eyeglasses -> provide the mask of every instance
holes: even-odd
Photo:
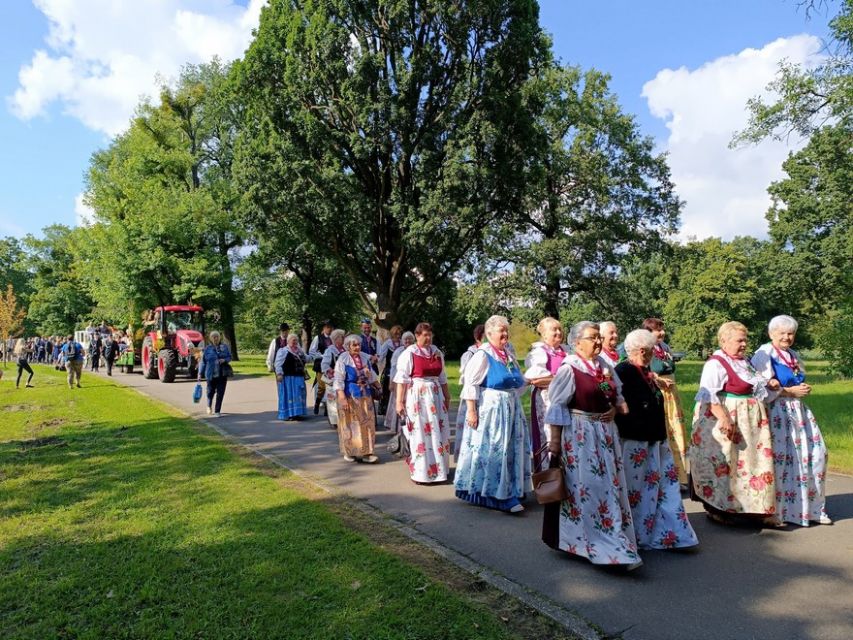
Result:
[[[580,340],[589,340],[595,342],[600,342],[604,339],[600,336],[584,336],[586,337],[581,337]]]

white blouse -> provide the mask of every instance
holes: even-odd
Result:
[[[342,353],[338,358],[335,367],[333,387],[335,391],[345,391],[346,367],[350,366],[358,370],[351,354],[347,351]],[[362,370],[365,373],[368,384],[372,384],[377,381],[377,376],[370,366],[369,355],[361,353],[360,356],[363,367]]]
[[[612,366],[603,357],[597,356],[593,361],[588,361],[574,353],[568,355],[563,361],[549,387],[550,406],[543,421],[548,424],[569,426],[572,422],[571,411],[568,406],[574,395],[576,388],[574,373],[574,368],[584,372],[591,366],[597,365],[605,375],[609,373],[616,390],[616,403],[621,405],[624,401],[622,394],[622,383]]]
[[[416,345],[411,345],[404,349],[398,358],[393,382],[400,384],[409,384],[412,382],[413,358],[414,354],[423,354],[423,351]],[[432,356],[438,353],[442,366],[441,372],[437,378],[439,384],[447,384],[447,378],[444,365],[443,353],[434,345],[430,345],[429,350],[429,355]]]
[[[774,378],[775,376],[771,362],[771,358],[775,352],[772,343],[766,343],[759,348],[753,356],[751,363],[755,370],[765,378],[769,380]],[[787,356],[797,363],[800,372],[805,373],[805,369],[802,361],[797,353],[792,348],[784,351]]]
[[[531,349],[528,354],[525,360],[525,371],[524,375],[525,379],[530,380],[551,376],[551,373],[548,367],[548,353],[544,342],[536,342],[531,345]],[[560,346],[567,356],[572,352],[566,344],[561,344]]]
[[[321,367],[321,371],[324,373],[332,368],[332,361],[333,357],[339,356],[344,350],[339,349],[333,344],[328,347],[322,356]]]
[[[715,359],[709,358],[705,363],[703,367],[698,390],[695,401],[700,403],[721,404],[719,395],[728,379],[726,371],[722,364]],[[716,350],[713,355],[723,357],[741,380],[753,385],[753,395],[758,401],[771,400],[770,392],[767,388],[767,379],[752,369],[750,363],[745,359],[734,359],[721,350]]]
[[[379,346],[377,354],[380,360],[384,361],[390,349],[393,358],[393,353],[399,348],[403,346],[402,342],[398,341],[397,345],[395,345],[393,339],[388,338]]]
[[[488,342],[484,342],[465,365],[464,374],[464,385],[460,396],[462,400],[472,400],[479,401],[481,390],[480,385],[486,379],[489,368],[487,353],[500,360],[495,350]],[[510,362],[521,371],[513,351],[506,349]],[[520,388],[514,390],[519,397],[526,390],[526,384]]]

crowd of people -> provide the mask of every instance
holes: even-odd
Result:
[[[812,388],[806,382],[802,360],[792,348],[798,323],[787,315],[772,319],[768,341],[750,358],[746,357],[747,328],[732,321],[720,326],[717,350],[703,367],[690,436],[678,396],[675,357],[666,342],[664,321],[650,317],[621,340],[615,323],[579,322],[566,336],[558,319],[544,318],[537,328],[541,340],[532,344],[522,367],[510,340],[508,319],[495,315],[474,330],[474,341],[461,357],[459,408],[451,418],[448,379],[442,351],[433,344],[432,326],[420,322],[411,333],[394,326],[380,345],[365,318],[360,332],[347,335],[327,322],[306,353],[285,324],[271,345],[266,363],[276,374],[279,391],[279,419],[288,420],[308,414],[304,396],[314,370],[315,414],[322,408],[339,435],[340,453],[346,461],[376,462],[376,421],[392,431],[388,449],[404,458],[412,483],[423,484],[453,482],[456,497],[473,505],[514,513],[522,512],[533,491],[534,472],[560,468],[566,495],[545,505],[542,538],[547,545],[599,564],[619,564],[631,569],[641,565],[640,550],[688,548],[699,544],[681,499],[686,495],[701,503],[712,521],[775,527],[832,523],[825,507],[826,448],[813,415],[803,401]],[[531,388],[529,422],[521,402],[527,387]],[[450,456],[455,458],[455,473],[451,473]]]
[[[588,559],[592,564],[616,564],[631,569],[641,566],[640,550],[689,548],[699,544],[684,507],[682,493],[701,503],[711,521],[726,524],[749,523],[770,527],[832,523],[825,506],[826,447],[814,416],[804,402],[811,391],[801,357],[793,350],[798,324],[790,315],[773,318],[768,327],[769,342],[747,357],[748,328],[737,322],[725,322],[718,331],[719,347],[703,365],[689,437],[676,386],[676,360],[666,341],[666,327],[660,318],[648,318],[620,342],[618,329],[613,322],[578,322],[566,336],[559,320],[545,317],[537,327],[541,339],[531,345],[522,368],[510,340],[508,319],[497,314],[473,330],[473,342],[461,357],[459,408],[451,419],[449,387],[443,352],[434,345],[432,325],[421,321],[411,333],[396,325],[380,344],[367,317],[358,332],[349,334],[326,321],[306,351],[285,322],[269,346],[265,364],[275,375],[280,421],[299,420],[322,409],[331,427],[337,431],[340,453],[346,462],[376,463],[376,423],[392,431],[388,450],[404,458],[412,483],[421,484],[453,482],[456,497],[472,505],[520,514],[534,491],[533,478],[556,468],[563,484],[559,495],[545,500],[542,539],[550,547]],[[96,372],[102,356],[109,372],[122,337],[95,331],[87,354],[75,338],[20,340],[13,346],[19,363],[18,384],[24,371],[34,377],[29,362],[66,363],[69,387],[79,386],[84,360]],[[214,330],[203,352],[198,375],[207,381],[207,413],[219,416],[230,370],[231,352]],[[526,388],[531,387],[529,421],[522,403]],[[306,402],[309,385],[314,387],[313,408]]]

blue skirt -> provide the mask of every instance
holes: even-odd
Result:
[[[284,376],[282,382],[277,383],[278,391],[278,420],[286,420],[296,416],[304,415],[307,413],[306,404],[306,390],[305,381],[302,376]]]

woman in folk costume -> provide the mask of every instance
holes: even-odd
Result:
[[[422,321],[415,329],[416,344],[407,347],[399,357],[393,382],[398,386],[395,404],[398,414],[403,420],[403,435],[407,438],[410,452],[406,459],[412,481],[418,483],[429,483],[444,482],[448,479],[450,446],[448,413],[449,403],[449,391],[442,352],[432,344],[432,326]]]
[[[326,407],[326,415],[331,428],[337,429],[338,421],[338,415],[336,393],[334,386],[334,373],[337,359],[343,352],[343,345],[345,334],[344,330],[336,329],[331,332],[330,337],[332,344],[324,351],[321,362],[321,369],[323,373],[324,393],[324,400]]]
[[[615,368],[617,364],[625,359],[625,354],[619,350],[619,335],[617,327],[615,323],[611,321],[604,321],[599,324],[602,341],[602,348],[599,356],[607,362],[610,366]]]
[[[305,367],[308,358],[298,344],[298,335],[290,334],[287,339],[287,346],[283,349],[279,349],[275,357],[274,366],[278,388],[278,420],[300,420],[307,413],[306,402]]]
[[[468,347],[461,357],[459,370],[460,374],[459,383],[460,389],[464,389],[465,380],[464,375],[465,367],[472,357],[481,346],[485,328],[483,324],[479,324],[474,328],[473,333],[474,343]],[[467,404],[461,397],[460,400],[455,421],[454,442],[454,461],[458,463],[461,444],[464,436],[465,418],[467,410]]]
[[[668,442],[663,394],[650,367],[657,339],[649,330],[637,329],[627,335],[624,344],[627,360],[617,365],[614,370],[622,383],[622,393],[628,407],[628,412],[615,417],[622,445],[622,457],[634,527],[639,549],[669,549],[695,546],[699,543],[683,505],[675,462]]]
[[[549,388],[550,406],[545,418],[551,431],[549,442],[552,466],[563,465],[568,496],[566,501],[545,505],[542,536],[544,542],[553,548],[586,558],[593,564],[617,564],[630,570],[641,566],[626,485],[621,445],[614,418],[617,412],[626,414],[627,408],[621,390],[621,382],[612,367],[600,355],[602,341],[597,323],[582,321],[572,327],[570,340],[574,347],[574,353],[565,358]]]
[[[472,504],[514,513],[523,511],[524,507],[521,503],[526,491],[532,490],[530,439],[520,398],[526,384],[517,361],[507,348],[509,325],[505,317],[496,315],[489,318],[485,325],[486,341],[470,359],[465,368],[465,386],[461,394],[467,405],[465,430],[454,481],[456,496]]]
[[[394,404],[391,400],[391,388],[393,385],[393,375],[391,371],[391,361],[396,350],[402,346],[401,337],[403,333],[403,328],[399,325],[394,325],[389,331],[389,338],[379,345],[378,352],[379,361],[382,365],[380,380],[382,391],[382,396],[379,406],[379,414],[387,414],[388,410],[394,411]]]
[[[344,352],[337,359],[334,374],[334,388],[337,395],[338,429],[340,449],[345,461],[359,460],[369,463],[375,463],[380,460],[374,453],[376,420],[374,406],[374,399],[380,392],[379,381],[372,368],[369,356],[361,353],[362,336],[351,334],[344,339]]]
[[[407,348],[415,343],[415,334],[407,330],[401,337],[400,345],[396,348],[391,357],[388,365],[390,378],[389,389],[389,399],[385,417],[385,427],[393,433],[391,434],[397,434],[399,430],[400,422],[396,404],[397,390],[397,385],[394,381],[397,369],[397,364],[401,355]],[[392,453],[397,453],[399,449],[395,449]]]
[[[827,465],[827,449],[820,430],[810,409],[805,404],[804,399],[812,390],[806,382],[806,376],[800,356],[792,349],[799,323],[790,316],[782,315],[773,318],[768,325],[771,342],[762,345],[752,358],[752,364],[761,375],[768,379],[776,379],[781,385],[779,396],[768,405],[773,443],[776,490],[776,515],[781,521],[807,527],[812,523],[833,524],[825,505],[825,476]]]
[[[688,440],[679,396],[675,379],[675,372],[676,366],[670,348],[664,341],[666,334],[665,326],[662,320],[655,318],[646,318],[641,326],[652,333],[657,338],[650,367],[661,390],[663,395],[668,440],[675,462],[680,484],[686,485],[688,481],[687,448]]]
[[[546,317],[539,322],[537,330],[542,340],[533,344],[525,360],[525,378],[534,387],[531,397],[531,429],[532,449],[534,453],[548,442],[549,431],[544,418],[550,403],[548,388],[554,376],[568,353],[568,346],[563,344],[563,329],[559,321],[551,317]],[[547,451],[542,454],[539,461],[534,460],[532,464],[547,467],[549,458]]]
[[[692,496],[703,504],[709,518],[719,523],[729,523],[738,520],[759,520],[770,526],[777,526],[775,498],[774,457],[771,431],[764,402],[774,400],[780,383],[776,380],[768,381],[756,372],[744,356],[747,344],[747,328],[739,322],[725,322],[718,330],[719,349],[704,364],[697,395],[689,455]]]

